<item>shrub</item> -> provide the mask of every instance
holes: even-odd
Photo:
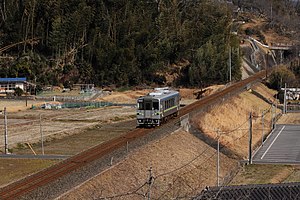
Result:
[[[296,80],[294,73],[285,66],[284,65],[280,65],[271,73],[268,80],[271,88],[278,90],[280,90],[280,88],[284,87],[285,82],[286,83],[289,85],[293,85]]]
[[[23,96],[21,95],[25,92],[20,88],[19,87],[15,88],[15,95],[18,96]]]

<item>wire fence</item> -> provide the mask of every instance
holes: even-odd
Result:
[[[72,102],[70,103],[63,103],[61,107],[64,108],[80,108],[84,107],[87,108],[98,108],[102,107],[111,106],[114,104],[110,102],[84,102],[76,103]]]
[[[73,108],[98,108],[110,106],[117,105],[117,104],[110,102],[106,102],[100,101],[102,102],[67,102],[63,103],[51,102],[46,102],[43,104],[42,104],[39,106],[32,105],[31,109],[56,109]]]

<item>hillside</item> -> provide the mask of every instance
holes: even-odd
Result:
[[[229,27],[232,17],[231,12],[224,1],[223,3],[208,0],[198,1],[158,1],[154,0],[146,1],[111,1],[65,0],[62,4],[61,0],[27,2],[14,0],[3,0],[4,7],[0,14],[0,34],[1,38],[0,49],[0,77],[24,77],[38,85],[38,89],[48,85],[63,86],[68,88],[77,83],[93,83],[101,87],[110,85],[125,86],[133,86],[145,84],[174,85],[199,85],[202,80],[209,85],[216,82],[223,83],[227,80],[227,72],[226,63],[228,59],[228,47],[238,47],[238,38],[232,35],[229,41],[230,31]],[[175,84],[174,66],[181,66],[191,63],[191,67],[182,79]],[[240,78],[239,67],[234,67],[233,71],[236,81]],[[232,58],[233,64],[239,66],[239,57],[237,53]],[[210,59],[201,59],[209,56]],[[208,71],[210,76],[206,73],[202,71]]]

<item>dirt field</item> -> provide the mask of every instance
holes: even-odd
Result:
[[[41,128],[45,140],[50,140],[63,137],[77,133],[89,127],[92,127],[96,125],[133,118],[135,115],[135,108],[131,107],[104,107],[106,108],[92,109],[71,109],[49,110],[28,110],[20,112],[8,113],[7,117],[8,119],[8,135],[9,147],[11,148],[19,144],[40,142],[41,137]],[[4,125],[0,124],[0,132],[4,133]],[[0,147],[3,147],[4,141],[0,139]],[[40,128],[40,122],[39,118],[40,114],[42,118]]]
[[[45,154],[56,155],[54,154],[63,155],[73,155],[92,147],[96,145],[100,144],[125,133],[135,128],[135,120],[131,120],[129,121],[114,122],[106,124],[98,124],[78,132],[78,133],[70,135],[69,136],[65,135],[62,137],[56,137],[51,140],[44,143],[44,150]],[[33,153],[27,146],[23,145],[19,145],[14,149],[14,153],[19,154],[31,154]],[[37,154],[41,154],[41,143],[36,143],[32,145],[34,150]]]
[[[39,103],[40,102],[34,101],[27,101],[27,108],[26,105],[26,101],[14,100],[0,100],[0,110],[3,110],[5,106],[6,107],[8,112],[14,112],[23,111],[28,109],[32,107],[32,105]]]

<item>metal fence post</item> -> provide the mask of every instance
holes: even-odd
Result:
[[[7,120],[7,114],[6,107],[4,107],[4,136],[5,150],[5,154],[8,154],[8,135]]]
[[[252,164],[252,114],[250,111],[249,122],[249,164]]]

